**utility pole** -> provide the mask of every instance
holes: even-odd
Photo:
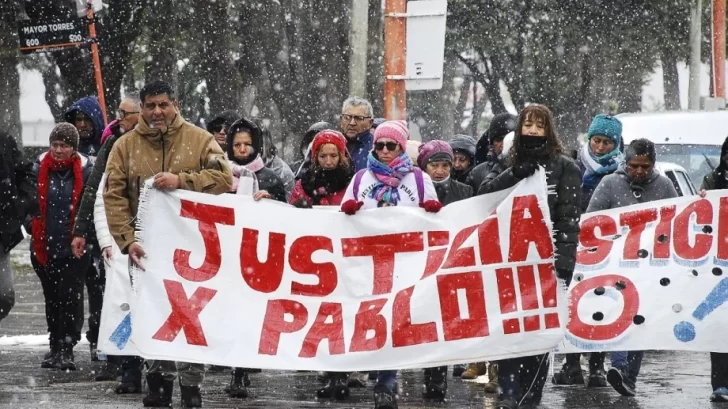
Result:
[[[350,52],[349,65],[349,96],[366,97],[366,84],[368,45],[368,0],[351,0],[351,25],[349,35]]]
[[[726,0],[713,0],[712,5],[712,72],[713,76],[712,81],[712,93],[711,97],[725,100],[725,71],[726,49]]]
[[[99,52],[96,33],[94,10],[92,0],[87,0],[87,16],[92,58],[93,62],[96,86],[99,102],[101,107],[104,124],[108,123],[107,110],[105,98],[105,91],[103,86],[103,82],[100,63]]]
[[[688,104],[688,109],[693,110],[700,110],[700,81],[701,59],[701,28],[702,0],[693,0],[691,10],[690,35],[690,51],[689,68],[690,72],[689,81]]]
[[[406,72],[406,16],[407,0],[385,0],[384,55],[385,62],[384,101],[385,118],[391,120],[406,120],[406,84],[404,80]]]

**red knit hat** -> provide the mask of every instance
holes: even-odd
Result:
[[[346,144],[346,139],[343,134],[337,131],[331,130],[324,130],[318,133],[317,133],[313,140],[311,152],[315,155],[323,144],[334,144],[337,148],[340,154],[346,155],[347,151]]]

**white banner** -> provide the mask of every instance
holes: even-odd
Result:
[[[133,298],[132,284],[130,278],[128,262],[128,257],[122,254],[116,245],[113,245],[111,264],[105,262],[106,283],[99,332],[98,349],[108,355],[125,355],[136,356],[140,354],[129,341],[131,334],[131,317]]]
[[[728,297],[728,198],[725,191],[710,191],[705,199],[694,196],[653,202],[582,215],[580,245],[574,277],[569,292],[570,322],[565,340],[559,347],[559,352],[634,350],[678,350],[728,352],[727,308],[723,306]]]
[[[434,215],[417,208],[385,208],[361,211],[353,216],[327,210],[301,209],[270,201],[254,202],[251,198],[232,195],[213,196],[180,190],[170,193],[148,188],[140,208],[141,241],[146,251],[145,272],[136,272],[132,343],[144,357],[242,367],[299,370],[327,370],[336,371],[416,368],[537,354],[552,350],[563,339],[566,320],[565,291],[553,273],[553,253],[544,172],[539,172],[512,189],[450,205]]]

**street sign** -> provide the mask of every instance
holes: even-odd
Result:
[[[441,89],[443,84],[443,73],[445,38],[447,6],[447,0],[425,0],[421,1],[407,1],[406,72],[405,78],[407,90],[420,90]]]
[[[88,35],[88,29],[84,20],[70,17],[64,18],[55,18],[51,20],[29,20],[21,21],[18,31],[20,42],[20,49],[21,53],[26,54],[54,51],[69,47],[77,47],[86,44],[86,40]]]
[[[85,17],[87,14],[87,6],[88,0],[74,0],[76,6],[76,10],[78,17]],[[99,12],[103,9],[103,5],[102,0],[91,0],[91,4],[95,13]]]

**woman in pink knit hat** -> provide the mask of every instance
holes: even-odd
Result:
[[[409,134],[406,121],[387,121],[377,127],[374,137],[374,149],[368,154],[367,167],[358,172],[347,189],[341,209],[346,214],[353,215],[362,208],[369,209],[387,206],[419,206],[430,212],[438,212],[442,206],[438,200],[436,191],[430,176],[415,166],[405,151]],[[398,371],[379,371],[374,389],[375,408],[386,409],[397,407],[394,387]]]

